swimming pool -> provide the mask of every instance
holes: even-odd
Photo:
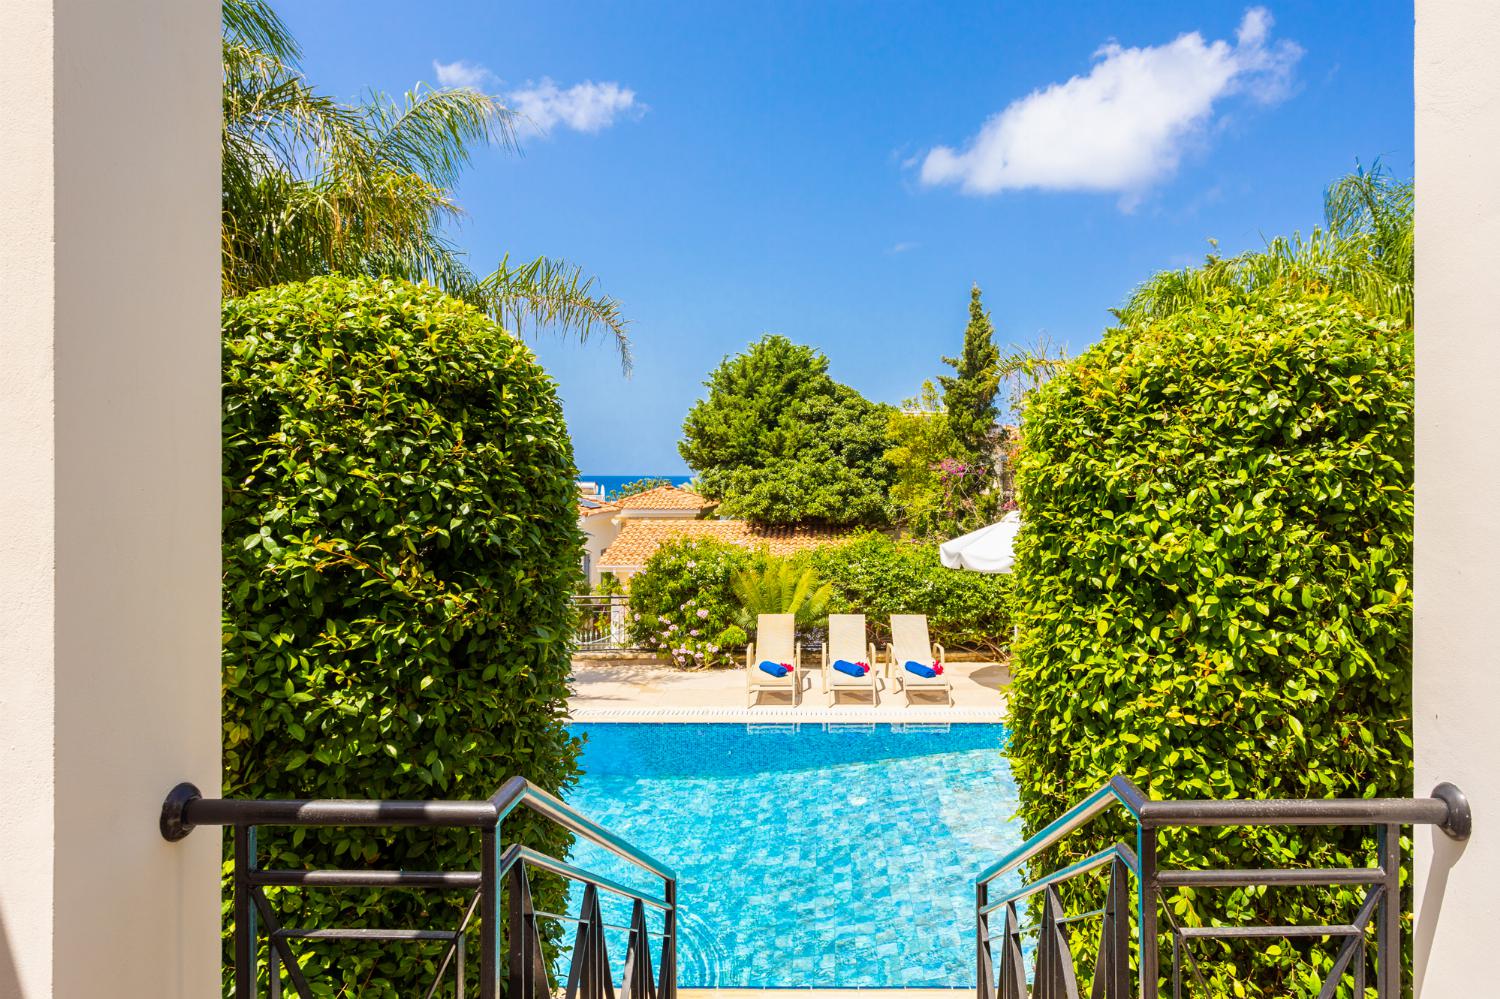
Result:
[[[687,987],[974,987],[974,876],[1020,842],[1015,790],[1002,749],[1006,731],[999,725],[908,726],[889,725],[576,724],[571,730],[584,737],[583,776],[568,797],[571,804],[678,871],[680,908],[679,985]],[[647,887],[623,862],[591,844],[579,844],[572,857],[584,867]],[[604,900],[606,922],[629,921],[623,902]],[[624,956],[624,939],[609,941],[612,963]]]

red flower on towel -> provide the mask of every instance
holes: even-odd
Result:
[[[868,664],[862,661],[861,661],[854,664],[862,669],[865,673],[869,672],[870,668]]]
[[[780,665],[789,671],[794,669],[793,665],[789,663],[781,663]]]
[[[942,675],[945,670],[941,661],[936,661],[933,668],[936,675]]]

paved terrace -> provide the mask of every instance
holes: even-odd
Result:
[[[841,694],[837,704],[830,707],[817,669],[806,669],[801,705],[792,706],[789,694],[762,693],[756,706],[747,708],[743,668],[685,671],[650,662],[578,660],[573,665],[570,717],[575,721],[698,722],[806,722],[989,723],[1004,721],[1006,705],[1003,689],[1010,677],[1004,664],[985,662],[945,662],[945,673],[952,678],[954,705],[945,704],[940,693],[914,693],[912,706],[907,706],[905,694],[883,681],[879,707],[871,707],[869,694]]]

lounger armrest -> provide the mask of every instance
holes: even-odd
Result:
[[[936,651],[936,661],[941,662],[946,662],[946,655],[944,647],[940,644],[935,644],[934,647]]]
[[[795,684],[800,687],[801,683],[802,665],[802,647],[800,641],[794,641],[794,664],[796,677]]]
[[[887,643],[886,650],[887,648],[886,675],[889,677],[895,674],[897,668],[895,651],[893,644]]]

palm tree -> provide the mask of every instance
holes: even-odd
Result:
[[[1249,291],[1275,286],[1347,294],[1377,314],[1389,317],[1409,328],[1413,321],[1414,285],[1413,219],[1414,191],[1412,181],[1396,179],[1377,162],[1367,171],[1359,169],[1337,181],[1325,192],[1324,223],[1305,239],[1298,235],[1273,239],[1264,249],[1228,258],[1210,255],[1201,267],[1159,273],[1135,290],[1124,307],[1114,311],[1117,318],[1127,323],[1172,312],[1204,301],[1225,290]]]
[[[298,70],[299,46],[266,0],[223,0],[223,188],[222,287],[225,296],[236,296],[264,286],[335,272],[387,275],[432,284],[479,307],[510,329],[547,328],[571,331],[582,341],[599,332],[613,339],[627,371],[630,363],[629,341],[617,301],[596,293],[593,280],[572,264],[544,257],[516,265],[505,256],[489,276],[476,276],[445,232],[462,214],[451,193],[475,146],[492,144],[515,150],[516,114],[493,97],[470,88],[438,89],[420,86],[396,100],[372,91],[357,105],[342,104],[318,92]]]

